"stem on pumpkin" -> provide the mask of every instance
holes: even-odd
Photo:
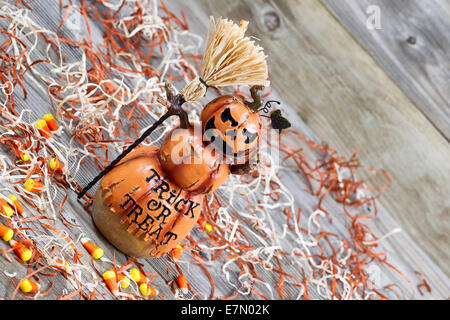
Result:
[[[250,93],[253,100],[253,102],[245,101],[246,106],[255,112],[262,106],[261,95],[259,92],[264,89],[264,86],[259,85],[255,85],[250,88]]]

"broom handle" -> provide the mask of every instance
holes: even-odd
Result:
[[[125,150],[116,158],[102,171],[85,187],[82,190],[78,195],[77,198],[80,199],[85,195],[87,191],[93,187],[99,180],[109,172],[127,155],[144,140],[160,125],[168,118],[174,114],[173,110],[169,110],[149,128],[132,144]]]

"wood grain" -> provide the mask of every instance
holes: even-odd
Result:
[[[359,42],[394,80],[425,115],[441,132],[446,138],[450,139],[450,28],[450,11],[449,2],[445,0],[406,1],[372,0],[357,1],[353,0],[338,1],[334,0],[321,0]],[[378,6],[380,13],[380,29],[368,29],[365,24],[368,16],[367,10],[368,6]]]
[[[259,38],[268,56],[272,86],[289,105],[294,108],[316,135],[348,157],[354,152],[357,145],[361,145],[360,155],[362,162],[378,170],[384,168],[392,179],[391,188],[381,197],[381,202],[424,251],[449,275],[448,262],[450,258],[450,199],[448,195],[450,191],[450,144],[417,108],[393,80],[382,70],[374,59],[365,51],[320,2],[314,1],[265,0],[251,1],[197,1],[198,5],[185,9],[191,17],[202,11],[209,15],[226,16],[235,20],[246,19],[251,21],[249,32]],[[385,20],[397,18],[394,16],[385,16]],[[448,120],[444,123],[449,126]]]

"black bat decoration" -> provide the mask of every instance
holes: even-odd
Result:
[[[275,129],[279,130],[279,134],[280,134],[282,130],[291,127],[291,123],[285,118],[282,116],[281,111],[281,110],[277,109],[279,110],[275,110],[270,114],[271,124],[272,128]]]

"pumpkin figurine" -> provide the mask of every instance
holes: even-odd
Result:
[[[204,196],[220,187],[230,174],[230,169],[235,165],[224,162],[222,150],[203,140],[205,125],[184,123],[183,125],[172,130],[165,137],[160,148],[153,146],[139,146],[127,155],[111,170],[102,179],[93,202],[93,219],[97,227],[112,244],[127,255],[138,257],[159,257],[168,253],[186,236],[195,225],[201,213]],[[247,107],[241,98],[225,96],[214,100],[204,109],[208,112],[210,120],[222,115],[228,104],[222,104],[213,114],[208,106],[216,108],[217,102],[223,99],[246,111]],[[242,131],[246,130],[246,124],[251,128],[247,131],[255,130],[255,135],[260,136],[260,119],[256,116],[256,122],[244,122],[237,126]],[[249,152],[252,150],[244,139],[241,145],[234,143],[233,147]],[[223,130],[225,136],[235,129]],[[179,117],[182,121],[187,118]]]
[[[219,19],[216,23],[212,18],[200,78],[194,80],[178,93],[166,83],[166,98],[157,100],[169,110],[139,138],[115,159],[78,194],[78,198],[83,197],[88,189],[101,179],[100,185],[93,199],[93,221],[100,231],[114,246],[127,255],[138,257],[160,257],[171,251],[194,227],[200,215],[205,195],[217,189],[231,173],[247,172],[250,165],[236,161],[242,157],[248,161],[260,140],[263,123],[259,114],[260,98],[257,92],[269,84],[266,60],[261,47],[255,45],[252,40],[244,35],[248,22],[244,21],[238,26],[226,19]],[[252,85],[251,92],[254,102],[247,102],[240,96],[222,96],[208,103],[202,111],[200,124],[191,125],[182,106],[185,102],[199,101],[209,86],[219,87],[229,85]],[[179,117],[180,125],[167,134],[160,146],[138,146],[153,130],[169,117],[174,115]]]

